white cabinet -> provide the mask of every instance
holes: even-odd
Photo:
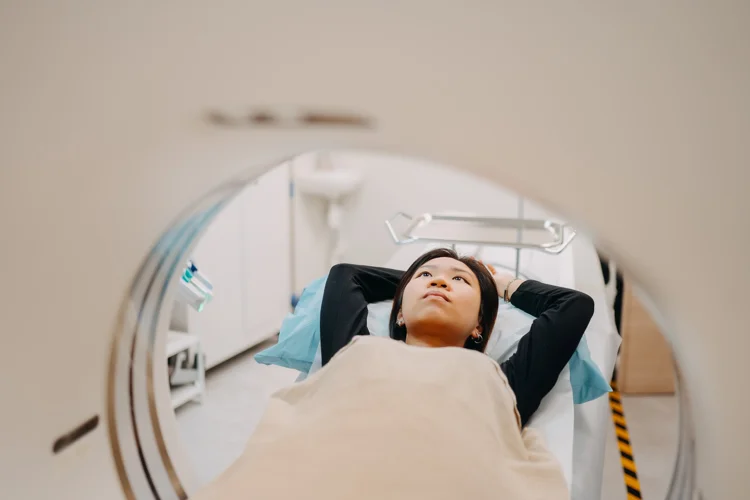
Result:
[[[242,304],[244,340],[252,344],[265,340],[272,333],[276,332],[285,316],[290,311],[291,291],[291,246],[290,229],[289,170],[287,165],[282,165],[259,178],[257,184],[251,186],[242,193],[240,200],[243,215],[242,230],[243,266],[242,270],[243,300]]]
[[[213,366],[245,350],[277,333],[283,319],[289,310],[291,293],[290,272],[289,179],[288,165],[281,165],[260,178],[257,183],[250,185],[217,216],[199,242],[191,257],[198,267],[212,282],[214,289],[214,299],[199,313],[191,309],[188,314],[188,332],[199,335],[208,368]]]
[[[213,366],[237,353],[237,349],[242,345],[242,283],[240,277],[242,266],[241,203],[235,199],[214,219],[190,256],[201,272],[209,278],[214,288],[214,298],[200,313],[190,308],[188,312],[188,329],[190,333],[199,335],[206,358],[207,367]]]

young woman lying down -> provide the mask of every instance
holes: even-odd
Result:
[[[321,308],[321,350],[324,367],[304,381],[274,393],[266,412],[241,457],[227,471],[197,496],[204,498],[304,499],[308,500],[463,499],[551,500],[569,498],[563,472],[534,429],[524,427],[572,356],[593,314],[594,300],[580,292],[490,272],[482,263],[439,248],[419,257],[406,272],[365,266],[337,265],[330,271]],[[500,297],[537,318],[518,346],[517,353],[501,365],[483,354],[493,328]],[[393,299],[389,339],[370,336],[366,327],[367,303]]]

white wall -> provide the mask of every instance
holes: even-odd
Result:
[[[273,333],[288,310],[292,274],[294,291],[298,294],[312,280],[328,272],[332,238],[326,222],[326,202],[297,192],[292,201],[292,231],[289,230],[288,178],[315,168],[319,158],[331,162],[333,167],[353,169],[361,173],[364,179],[361,189],[344,202],[345,214],[340,233],[345,243],[344,262],[384,266],[397,248],[386,229],[384,221],[400,210],[415,216],[425,212],[461,211],[485,215],[516,217],[519,197],[511,191],[451,168],[423,160],[357,152],[338,152],[330,155],[305,154],[261,177],[256,185],[250,186],[217,216],[195,249],[193,256],[201,270],[215,283],[216,297],[201,314],[177,309],[171,325],[178,330],[195,330],[202,334],[209,367]],[[525,214],[531,217],[540,217],[544,214],[539,207],[525,200]]]
[[[326,273],[328,269],[329,254],[331,247],[331,241],[326,236],[330,236],[326,222],[326,203],[318,198],[301,195],[295,192],[292,205],[292,238],[293,286],[295,293],[299,294],[308,283]],[[315,168],[316,160],[316,155],[311,153],[300,156],[290,162],[290,171],[292,178],[296,175],[307,172]]]
[[[285,163],[259,177],[257,182],[248,186],[217,215],[200,239],[191,256],[200,270],[214,285],[214,299],[199,313],[189,308],[184,316],[184,308],[174,310],[172,325],[199,335],[209,368],[243,351],[275,334],[288,311],[291,293],[290,256],[291,247],[289,223],[289,171]]]
[[[363,174],[364,181],[361,189],[344,202],[345,212],[341,233],[345,243],[344,258],[346,262],[373,265],[384,265],[396,248],[386,229],[384,221],[400,210],[414,216],[427,212],[456,211],[486,215],[515,217],[518,209],[518,195],[512,191],[461,171],[425,160],[359,152],[336,152],[329,155],[334,168],[355,169]],[[327,230],[324,201],[295,192],[294,213],[295,292],[299,293],[306,284],[327,272],[331,233]],[[313,153],[296,158],[292,163],[292,176],[314,169],[318,157]],[[544,209],[526,199],[525,211],[526,217],[542,217],[545,213]]]

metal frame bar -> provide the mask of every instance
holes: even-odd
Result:
[[[565,250],[575,237],[576,231],[569,225],[546,220],[523,218],[523,199],[519,199],[519,218],[505,218],[478,216],[443,215],[427,213],[415,217],[400,211],[384,222],[393,240],[397,245],[402,245],[421,242],[443,243],[452,245],[461,244],[469,244],[510,247],[518,250],[517,254],[516,275],[519,271],[520,249],[532,249],[551,254],[558,254]],[[501,229],[515,229],[517,233],[516,241],[462,239],[434,237],[426,237],[414,235],[415,230],[425,227],[434,222],[457,222]],[[552,237],[551,241],[542,243],[523,243],[522,238],[523,230],[547,231]],[[394,223],[400,218],[410,222],[406,228],[400,235],[394,227]]]
[[[521,252],[521,248],[516,248],[515,255],[516,260],[514,274],[516,278],[520,277],[520,268]],[[524,218],[524,198],[519,196],[518,199],[518,205],[517,216],[520,220]],[[523,228],[519,227],[517,230],[516,240],[517,244],[522,242],[523,234]],[[564,236],[561,232],[560,237]]]

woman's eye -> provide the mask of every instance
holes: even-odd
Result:
[[[418,275],[420,276],[418,277],[425,277],[425,276],[429,277],[432,275],[429,272],[425,271],[424,271]]]
[[[456,276],[452,279],[457,280],[463,281],[468,283],[465,278],[464,278],[460,276]]]

